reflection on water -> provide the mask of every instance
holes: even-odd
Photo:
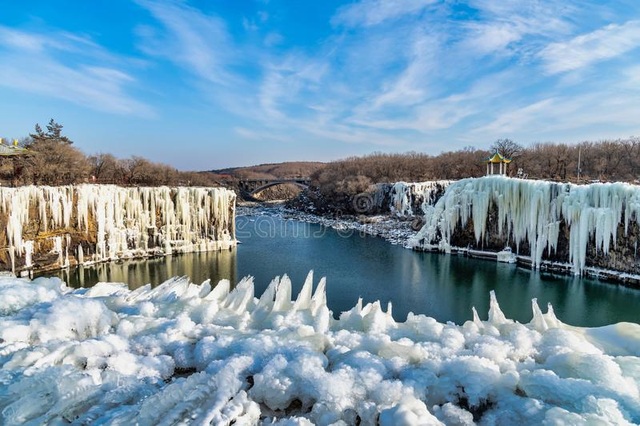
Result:
[[[236,249],[213,252],[195,253],[183,255],[173,255],[145,260],[131,260],[119,262],[103,263],[87,267],[82,267],[60,271],[58,276],[73,287],[89,287],[98,282],[116,282],[127,283],[131,290],[147,284],[157,285],[172,277],[179,276],[188,276],[192,282],[200,284],[209,278],[213,285],[222,279],[229,279],[233,285],[237,282],[236,265]]]
[[[514,265],[470,259],[461,256],[414,252],[390,244],[379,238],[361,235],[352,231],[337,231],[316,225],[266,216],[237,217],[238,238],[242,243],[234,251],[190,254],[149,260],[106,264],[64,272],[62,278],[74,286],[89,286],[99,281],[124,282],[135,288],[148,283],[158,284],[173,276],[188,275],[195,284],[211,278],[212,284],[225,277],[235,283],[247,274],[255,277],[256,295],[260,295],[274,277],[287,274],[292,278],[294,295],[299,291],[309,270],[315,270],[315,283],[324,275],[327,279],[327,293],[328,303],[335,316],[353,307],[360,296],[366,302],[380,300],[385,308],[388,301],[393,303],[393,317],[403,322],[409,312],[425,314],[442,322],[451,321],[461,324],[472,317],[471,307],[475,306],[482,318],[486,318],[489,305],[489,292],[494,290],[507,317],[524,323],[532,320],[531,300],[536,297],[544,313],[547,303],[552,304],[559,319],[573,325],[596,326],[625,321],[640,323],[640,291],[571,276],[551,276],[519,268]]]

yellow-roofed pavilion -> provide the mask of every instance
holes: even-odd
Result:
[[[487,159],[487,175],[495,175],[493,174],[506,175],[507,173],[507,166],[512,160],[506,158],[499,153],[497,152]],[[494,167],[495,164],[498,164],[498,169],[496,174]]]

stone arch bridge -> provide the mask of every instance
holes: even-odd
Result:
[[[250,196],[253,196],[270,187],[285,184],[292,184],[300,187],[304,189],[310,185],[311,179],[308,177],[303,177],[299,178],[275,179],[247,179],[239,181],[239,187],[242,192]]]

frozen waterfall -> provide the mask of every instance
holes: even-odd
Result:
[[[78,263],[88,263],[121,258],[222,249],[235,245],[235,193],[224,188],[180,187],[136,187],[128,188],[111,185],[80,185],[56,187],[29,186],[14,188],[0,188],[0,229],[4,229],[7,252],[3,254],[6,267],[15,272],[31,268],[37,254],[47,254],[52,267],[64,267],[70,264],[70,255]]]
[[[436,202],[438,197],[453,181],[439,180],[441,181],[430,181],[409,183],[403,182],[397,182],[390,188],[390,204],[389,206],[391,213],[399,217],[406,217],[418,214],[422,215],[428,208]],[[415,207],[419,207],[420,211],[414,211]]]
[[[568,261],[572,266],[574,273],[579,274],[587,266],[587,246],[592,243],[598,252],[607,255],[618,242],[619,235],[627,236],[633,223],[640,224],[640,186],[623,183],[598,183],[585,185],[516,179],[499,176],[489,176],[481,178],[469,178],[452,183],[434,207],[427,209],[424,226],[410,243],[414,248],[423,249],[435,247],[445,251],[451,250],[452,238],[455,231],[472,224],[476,244],[481,244],[487,237],[487,231],[490,221],[497,221],[497,235],[519,248],[525,241],[529,244],[533,268],[539,267],[544,256],[556,251],[562,231],[568,244]],[[492,210],[495,216],[490,217]]]

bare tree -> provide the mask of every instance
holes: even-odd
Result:
[[[92,180],[101,183],[116,183],[118,179],[118,160],[111,154],[100,153],[90,156],[88,159],[91,169]]]
[[[497,152],[504,157],[508,159],[513,159],[521,154],[524,149],[523,147],[512,140],[507,138],[496,140],[490,147],[490,151],[494,153]]]
[[[640,137],[632,137],[627,140],[621,141],[622,149],[624,153],[624,168],[623,172],[626,179],[631,180],[635,182],[640,180]]]
[[[51,119],[47,127],[47,132],[43,131],[37,123],[35,127],[35,133],[30,135],[30,139],[25,142],[25,147],[32,153],[25,162],[23,172],[33,184],[57,185],[82,182],[87,180],[89,169],[89,164],[85,155],[79,150],[72,146],[72,141],[61,133],[63,126]]]
[[[86,158],[82,152],[69,144],[65,143],[52,142],[47,140],[37,140],[28,144],[28,148],[32,154],[29,158],[24,168],[24,172],[34,184],[55,185],[79,183],[87,180],[90,167]]]

